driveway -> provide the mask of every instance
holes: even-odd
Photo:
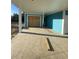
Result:
[[[32,31],[31,29],[29,30],[30,29],[26,30],[25,29],[26,33],[25,32],[21,33],[18,33],[12,40],[11,44],[12,44],[11,48],[12,50],[11,49],[12,55],[11,53],[12,57],[11,55],[12,59],[68,59],[68,38],[64,37],[60,37],[50,36],[40,35],[34,34],[37,32],[41,32],[39,33],[43,34],[47,33],[45,32],[48,31],[47,34],[48,34],[51,32],[47,30],[49,29],[41,29],[40,27],[40,30],[36,30],[36,29]],[[27,33],[27,31],[33,32],[31,33]],[[50,49],[52,45],[52,49],[54,50],[50,50]],[[49,39],[50,43],[49,43],[47,39]],[[54,35],[56,35],[55,32]],[[35,33],[34,32],[35,30]]]

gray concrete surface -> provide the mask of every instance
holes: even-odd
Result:
[[[64,37],[68,37],[68,35],[65,35],[52,31],[52,29],[46,28],[38,28],[30,27],[27,29],[22,29],[22,32],[29,33],[31,33],[35,34],[33,33],[38,34],[43,34],[51,36],[57,36]]]
[[[12,44],[11,49],[11,53],[12,51],[11,56],[12,58],[10,59],[68,59],[68,38],[57,37],[49,36],[36,35],[24,33],[19,33],[12,39],[11,44]],[[51,43],[53,48],[54,48],[54,51],[48,51],[48,43],[46,42],[46,38],[48,37]],[[42,31],[38,30],[36,30],[40,32]]]

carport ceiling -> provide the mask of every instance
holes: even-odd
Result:
[[[68,0],[12,0],[12,4],[13,3],[23,10],[24,12],[33,13],[44,13],[42,12],[47,13],[54,13],[68,8]]]

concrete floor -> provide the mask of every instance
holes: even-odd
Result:
[[[37,35],[24,33],[20,33],[16,35],[12,40],[11,52],[12,52],[11,54],[12,56],[11,55],[12,59],[68,59],[68,38],[58,37],[49,36]],[[45,39],[49,38],[50,41],[52,46],[54,49],[54,51],[48,51],[49,47],[48,46],[47,40]],[[42,31],[38,30],[33,30],[37,32],[38,31],[42,33],[42,32],[46,32],[44,31],[40,30]],[[46,29],[45,29],[46,31],[48,30]]]
[[[59,33],[52,31],[52,29],[46,28],[37,28],[31,27],[27,29],[23,29],[22,32],[25,33],[29,33],[39,35],[49,36],[53,36],[58,37],[56,36],[61,37],[66,37],[67,39],[68,35],[63,35]]]

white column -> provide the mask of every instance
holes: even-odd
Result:
[[[63,12],[63,20],[65,16],[65,9]]]
[[[22,21],[21,10],[19,12],[19,33],[21,33],[22,27]]]
[[[27,29],[28,27],[28,12],[27,14]]]
[[[64,9],[63,14],[62,25],[62,34],[64,34],[64,19],[65,15],[65,11]]]
[[[42,20],[42,28],[44,24],[44,13],[43,11]]]
[[[41,15],[40,17],[40,28],[41,26]]]
[[[24,13],[24,27],[26,28],[27,21],[26,17],[26,13]]]

